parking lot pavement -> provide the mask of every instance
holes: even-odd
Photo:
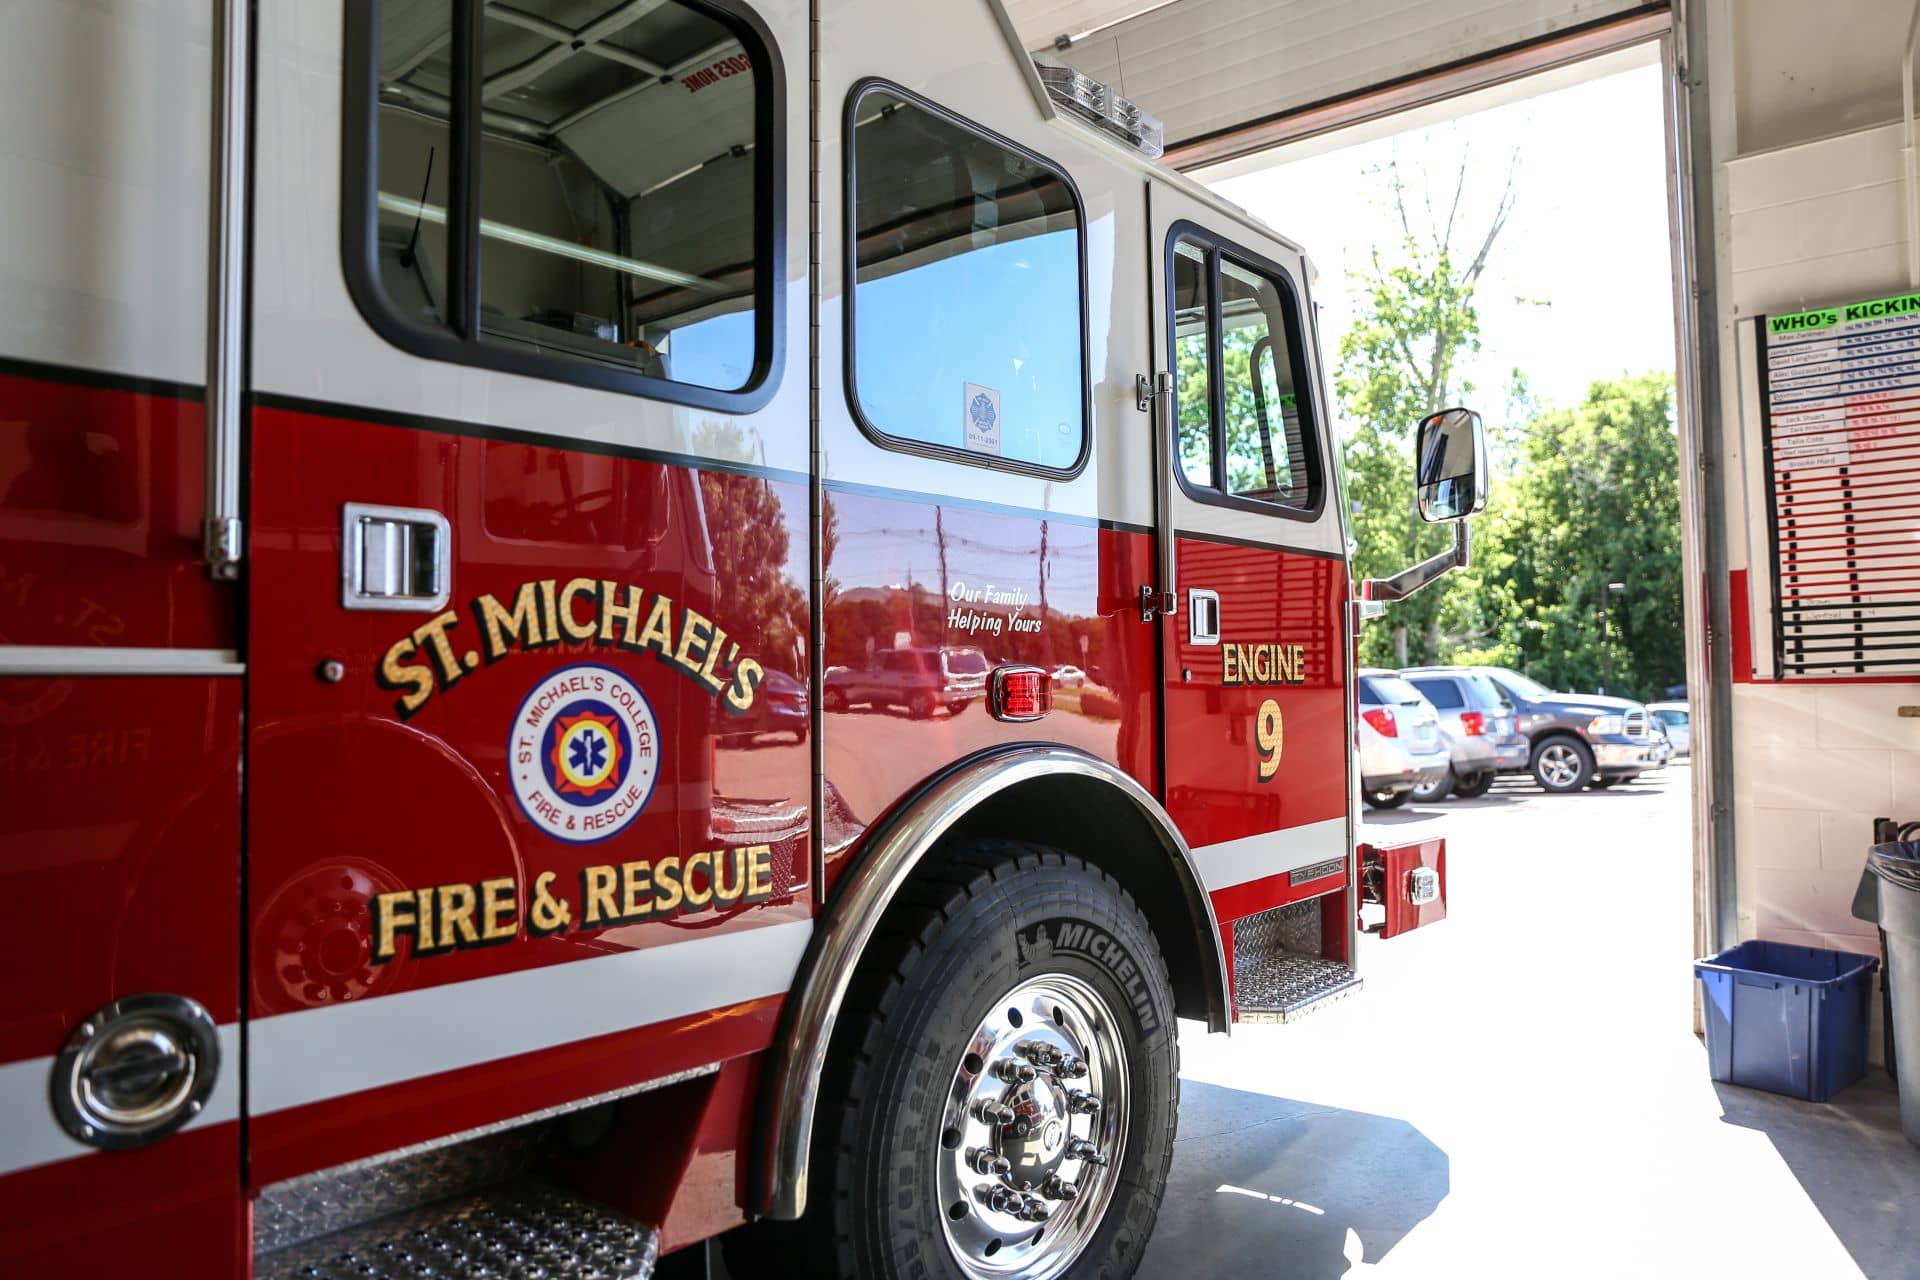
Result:
[[[1142,1277],[1561,1277],[1920,1278],[1920,1153],[1901,1140],[1893,1095],[1878,1069],[1834,1105],[1820,1107],[1711,1083],[1701,1042],[1693,1035],[1689,770],[1682,762],[1624,787],[1557,797],[1505,780],[1484,798],[1367,814],[1367,839],[1447,837],[1449,919],[1400,939],[1361,939],[1362,992],[1293,1026],[1237,1028],[1229,1039],[1183,1025],[1183,1108],[1168,1192]]]

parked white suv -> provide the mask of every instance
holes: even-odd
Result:
[[[1358,675],[1359,717],[1357,731],[1362,797],[1369,806],[1381,809],[1399,807],[1418,786],[1431,786],[1448,773],[1450,766],[1450,747],[1441,732],[1438,713],[1429,701],[1407,681],[1390,670],[1364,669]]]

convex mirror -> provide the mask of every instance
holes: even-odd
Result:
[[[1452,522],[1477,514],[1485,505],[1489,476],[1483,424],[1479,414],[1463,408],[1449,408],[1430,415],[1418,424],[1416,444],[1416,477],[1419,515],[1427,522]]]

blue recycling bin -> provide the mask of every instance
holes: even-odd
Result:
[[[1753,939],[1695,962],[1695,973],[1704,986],[1705,1026],[1712,1079],[1822,1103],[1861,1078],[1866,1071],[1874,957]]]

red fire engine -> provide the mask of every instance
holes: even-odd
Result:
[[[1156,163],[1155,122],[1101,85],[1026,57],[997,3],[801,0],[45,0],[14,7],[0,69],[0,706],[0,880],[11,908],[0,954],[0,1275],[626,1276],[737,1226],[813,1275],[1003,1277],[1132,1272],[1164,1188],[1178,1089],[1175,1022],[1283,1021],[1354,988],[1357,931],[1401,932],[1445,913],[1440,845],[1356,849],[1351,643],[1358,620],[1306,262],[1299,248]],[[1421,424],[1424,513],[1455,520],[1478,508],[1478,420],[1455,410]],[[1389,599],[1458,561],[1454,553],[1358,594]]]

